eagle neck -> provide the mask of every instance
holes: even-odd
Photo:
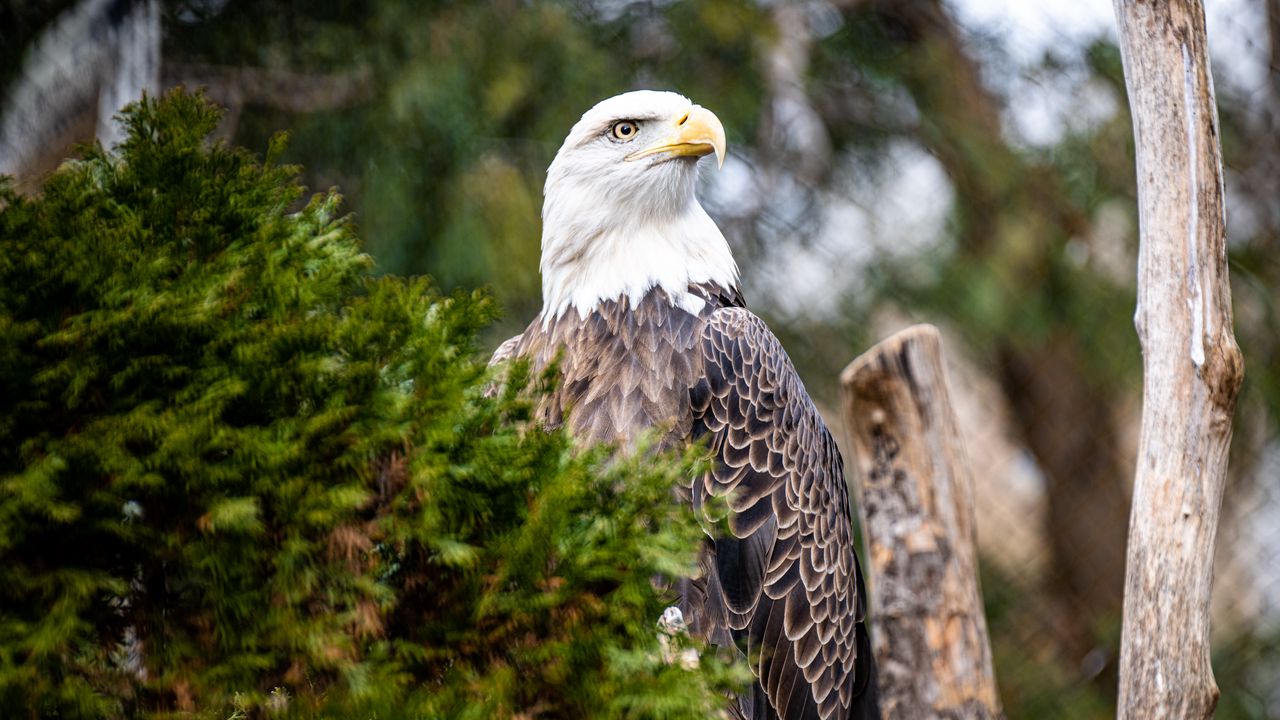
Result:
[[[604,223],[594,228],[554,223],[554,218],[545,218],[541,267],[544,303],[541,315],[544,326],[574,309],[583,319],[604,302],[627,299],[634,308],[654,288],[661,288],[671,303],[695,314],[701,311],[707,301],[689,290],[691,285],[711,284],[736,291],[739,272],[723,234],[698,202],[691,197],[686,208],[661,218]]]

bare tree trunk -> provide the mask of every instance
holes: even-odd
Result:
[[[128,13],[114,28],[114,47],[110,52],[109,64],[101,81],[98,99],[96,137],[106,147],[110,148],[124,139],[124,131],[115,120],[115,116],[124,106],[141,98],[144,93],[156,94],[160,90],[161,14],[159,0],[144,0],[133,4]]]
[[[1211,718],[1219,695],[1210,665],[1209,608],[1214,550],[1236,400],[1243,376],[1243,361],[1235,341],[1226,255],[1224,194],[1217,119],[1202,5],[1194,0],[1170,0],[1160,3],[1114,0],[1135,137],[1140,225],[1138,300],[1135,321],[1144,356],[1143,414],[1128,549],[1120,674],[1119,718]]]
[[[919,324],[890,337],[854,360],[842,374],[843,415],[850,434],[854,485],[867,547],[880,690],[885,717],[922,718],[1001,718],[978,576],[973,504],[973,480],[952,404],[937,329]]]
[[[144,90],[153,93],[160,89],[161,11],[159,0],[116,2],[108,0],[80,0],[61,14],[27,50],[21,69],[0,100],[0,172],[29,181],[57,166],[74,143],[97,139],[108,147],[122,138],[113,118],[125,104],[138,99]]]

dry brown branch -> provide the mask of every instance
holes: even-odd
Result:
[[[263,68],[193,64],[168,63],[164,69],[165,86],[181,84],[194,88],[205,87],[212,99],[225,104],[252,104],[299,113],[305,113],[347,106],[367,97],[372,89],[370,69],[363,66],[352,70],[330,74],[315,74]]]
[[[265,68],[198,64],[166,63],[163,70],[163,83],[165,87],[181,85],[194,89],[204,89],[209,98],[225,108],[225,114],[217,135],[226,138],[233,138],[241,111],[247,104],[302,114],[350,106],[368,98],[374,90],[371,70],[366,66],[331,74],[317,74]]]

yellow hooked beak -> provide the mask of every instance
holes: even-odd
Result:
[[[696,105],[674,119],[670,134],[651,146],[624,157],[627,162],[657,154],[666,153],[675,157],[700,157],[715,152],[719,167],[723,166],[726,149],[726,141],[723,125],[713,112]]]

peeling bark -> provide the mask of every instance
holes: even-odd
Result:
[[[868,574],[882,707],[886,717],[921,718],[1002,718],[979,582],[973,508],[973,479],[952,404],[937,329],[921,324],[898,333],[855,359],[842,374],[843,414],[853,450],[850,467],[867,548]]]
[[[1140,232],[1136,325],[1144,356],[1143,414],[1128,549],[1120,675],[1119,718],[1205,718],[1213,716],[1219,693],[1210,667],[1209,612],[1213,558],[1236,401],[1243,377],[1243,362],[1234,335],[1226,252],[1224,191],[1216,109],[1202,4],[1189,0],[1155,3],[1115,0],[1121,49],[1135,135]]]

